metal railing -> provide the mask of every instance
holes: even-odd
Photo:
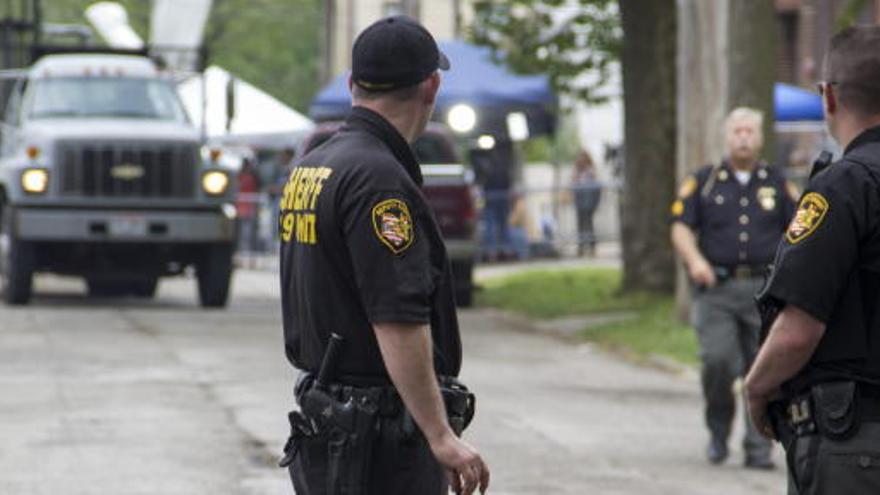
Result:
[[[479,191],[478,261],[507,261],[592,255],[600,244],[619,241],[619,208],[620,188],[618,183],[598,181],[588,192],[570,187],[520,187],[507,191]],[[240,258],[260,257],[277,253],[278,247],[277,222],[277,196],[263,193],[240,193],[237,198],[238,220],[238,251]]]

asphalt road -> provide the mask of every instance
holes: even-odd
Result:
[[[193,280],[164,281],[156,300],[86,298],[80,281],[47,277],[37,278],[38,295],[28,308],[0,308],[0,494],[187,494],[292,494],[285,472],[273,467],[286,435],[285,412],[292,406],[290,391],[294,375],[282,353],[276,277],[273,273],[240,270],[236,273],[232,303],[226,311],[205,311],[196,306]],[[783,470],[768,473],[743,470],[738,441],[732,443],[732,457],[725,467],[707,467],[702,457],[705,435],[701,426],[699,391],[693,375],[679,376],[630,364],[591,348],[545,336],[482,309],[461,314],[466,351],[463,378],[479,395],[477,418],[466,436],[482,450],[493,470],[492,494],[746,494],[783,493]]]

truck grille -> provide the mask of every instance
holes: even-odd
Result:
[[[168,143],[73,143],[60,143],[57,154],[60,173],[61,196],[100,197],[186,198],[194,196],[195,170],[198,154],[192,144]]]

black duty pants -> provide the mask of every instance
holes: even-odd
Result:
[[[786,447],[789,472],[789,495],[855,495],[880,494],[880,422],[864,422],[855,436],[844,441],[835,441],[816,435],[812,435],[795,438]]]
[[[365,495],[447,495],[448,485],[443,468],[436,460],[423,436],[416,426],[409,434],[403,431],[403,421],[398,417],[381,417],[379,427],[373,445],[371,466]],[[327,486],[328,456],[328,441],[323,436],[304,440],[295,461],[288,468],[296,495],[340,495],[328,493]]]

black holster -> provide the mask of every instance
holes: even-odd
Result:
[[[356,389],[351,387],[333,386],[328,391],[314,388],[312,383],[307,383],[297,389],[298,400],[306,417],[316,425],[317,434],[327,439],[328,470],[327,477],[327,494],[332,495],[364,495],[369,485],[369,476],[378,417],[379,389]]]
[[[373,403],[372,407],[359,407],[356,414],[354,431],[347,431],[338,427],[331,426],[329,432],[327,494],[332,495],[361,495],[367,493],[369,482],[369,476],[377,423],[377,409]]]
[[[776,436],[786,447],[792,438],[816,434],[835,441],[841,441],[853,437],[858,431],[861,424],[860,408],[858,398],[858,386],[856,382],[849,380],[819,383],[813,386],[806,392],[789,399],[771,403],[768,407],[768,414]]]
[[[474,416],[476,399],[474,394],[461,382],[457,379],[453,377],[442,377],[440,380],[440,390],[445,405],[450,426],[459,437],[470,424]]]

